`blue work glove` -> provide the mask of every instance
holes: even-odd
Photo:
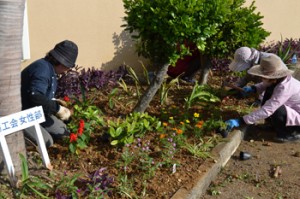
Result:
[[[230,131],[235,127],[239,127],[240,125],[240,120],[238,119],[232,119],[228,120],[225,122],[227,126],[226,129],[226,131]]]
[[[242,88],[243,89],[242,94],[244,97],[245,97],[252,93],[255,93],[256,91],[255,87],[251,86],[246,86]]]

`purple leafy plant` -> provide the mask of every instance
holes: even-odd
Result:
[[[101,71],[103,70],[93,68],[83,69],[77,66],[73,69],[69,71],[58,79],[58,86],[56,94],[56,97],[60,98],[66,96],[72,96],[77,97],[82,94],[82,88],[87,91],[88,91],[94,88],[100,89],[106,86],[113,86],[117,85],[117,81],[126,74],[126,70],[124,66],[120,66],[118,70],[114,71]]]
[[[277,55],[282,58],[283,61],[287,64],[289,64],[291,61],[291,57],[295,54],[296,54],[298,58],[300,55],[300,39],[288,38],[284,39],[286,40],[280,41],[267,43],[267,44],[260,46],[259,51],[273,53]]]
[[[111,196],[111,188],[113,181],[114,183],[114,178],[109,176],[107,173],[105,173],[106,168],[100,168],[100,169],[87,176],[87,178],[83,179],[78,179],[79,182],[84,185],[81,189],[83,193],[84,196],[91,196],[91,194],[95,194],[95,192],[97,192],[102,195],[106,194],[109,196]]]

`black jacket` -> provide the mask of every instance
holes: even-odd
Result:
[[[40,59],[27,66],[21,73],[21,88],[22,106],[22,110],[42,105],[45,115],[49,115],[57,113],[59,109],[59,105],[56,101],[52,100],[55,96],[56,91],[57,87],[57,76],[54,69],[53,65],[44,59]]]

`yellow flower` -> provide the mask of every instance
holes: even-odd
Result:
[[[200,117],[199,116],[199,113],[196,113],[195,111],[194,116],[196,118]]]
[[[169,117],[170,120],[173,120],[173,117]]]
[[[169,123],[163,122],[163,126],[165,126],[165,127],[169,125],[167,124]]]
[[[186,122],[188,124],[191,122],[187,119]]]

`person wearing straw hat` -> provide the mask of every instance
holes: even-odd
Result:
[[[45,116],[46,121],[40,124],[41,129],[46,146],[49,147],[53,145],[53,138],[58,139],[69,134],[69,132],[64,121],[70,120],[71,112],[61,100],[56,100],[55,97],[57,86],[57,76],[66,72],[75,66],[75,64],[78,54],[78,47],[73,41],[65,40],[55,45],[53,49],[48,52],[44,58],[36,60],[24,69],[21,73],[21,87],[22,109],[23,110],[37,106],[42,106]],[[36,142],[34,127],[31,127],[24,130],[25,137],[32,141]]]
[[[264,93],[261,107],[254,111],[238,119],[231,119],[226,121],[227,127],[227,132],[231,131],[234,127],[238,127],[243,124],[253,124],[260,120],[267,119],[270,121],[277,134],[275,141],[282,142],[296,141],[300,140],[300,82],[292,76],[293,71],[289,70],[280,58],[274,54],[269,54],[269,56],[261,58],[260,64],[252,67],[247,71],[250,74],[261,78],[262,82],[248,87],[243,90],[247,93]]]

